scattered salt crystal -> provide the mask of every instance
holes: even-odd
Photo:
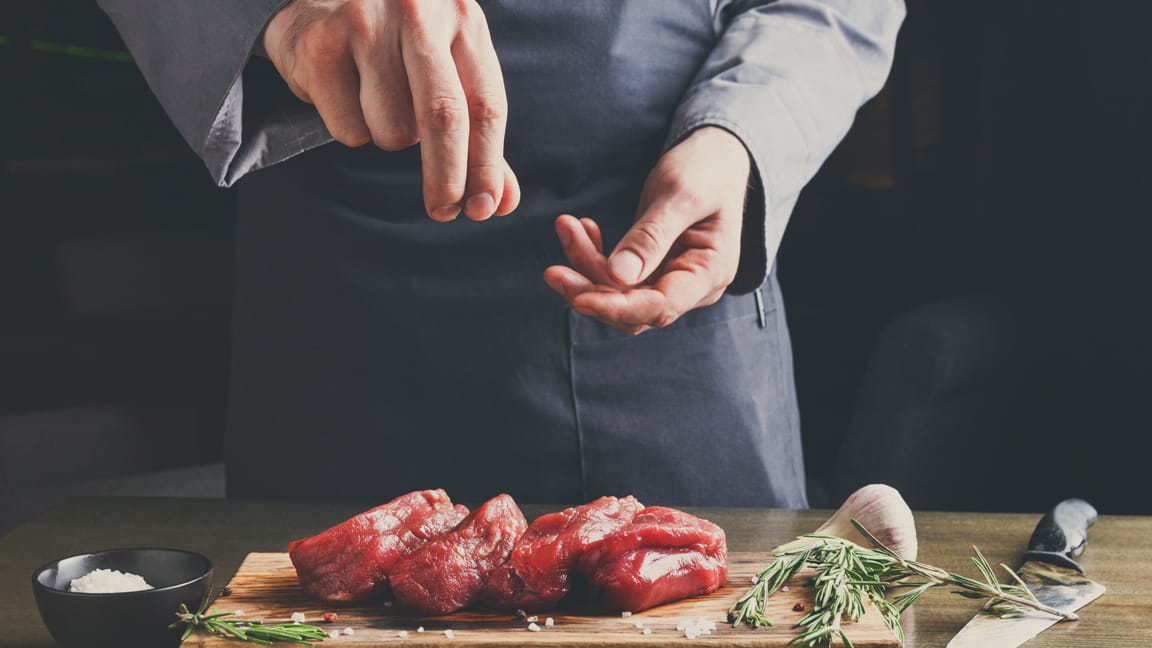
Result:
[[[759,580],[759,579],[758,575],[753,575],[751,578],[751,583],[753,584],[757,584]]]
[[[554,626],[554,620],[552,617],[548,617],[545,619],[545,623],[544,625],[548,627]]]
[[[69,586],[69,592],[90,593],[116,593],[155,589],[140,576],[132,573],[103,569],[96,569],[79,578],[71,580]]]
[[[420,626],[416,631],[417,633],[421,633],[425,631],[424,627],[422,626]]]
[[[627,618],[632,616],[632,612],[630,611],[623,611],[621,614],[622,618]]]
[[[329,637],[333,639],[335,639],[339,637],[340,636],[340,632],[336,630],[333,630],[328,633]]]
[[[403,639],[408,637],[408,632],[403,630],[399,631],[397,635],[399,639],[400,638]]]
[[[639,629],[644,627],[644,623],[641,621],[635,622],[635,627]]]
[[[246,613],[242,610],[236,610],[231,614],[234,616],[244,616],[245,614]]]
[[[781,591],[785,592],[789,591],[789,587],[786,585],[785,585],[780,588],[781,590]]]
[[[353,635],[355,630],[351,627],[345,627],[342,632],[342,634],[347,635]]]
[[[532,623],[538,621],[538,617],[536,616],[530,616],[525,619],[527,622]]]
[[[716,623],[708,620],[702,617],[695,619],[683,619],[676,627],[677,631],[683,632],[685,637],[690,639],[694,639],[702,635],[708,635],[713,633],[716,629]]]
[[[391,607],[393,604],[393,602],[391,601],[384,601],[383,606],[386,607]]]
[[[532,632],[540,632],[541,630],[540,626],[535,623],[530,623],[527,627],[528,630]]]
[[[454,631],[450,629],[448,629],[443,631],[442,635],[448,638],[453,638],[454,636]]]
[[[305,621],[305,615],[301,612],[294,612],[291,616],[291,622],[298,624],[303,624]]]
[[[643,635],[651,635],[652,631],[651,628],[644,628],[642,632]]]

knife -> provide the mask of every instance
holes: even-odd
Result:
[[[1087,529],[1097,520],[1097,512],[1087,501],[1069,498],[1059,503],[1040,520],[1032,535],[1023,557],[1025,562],[1016,572],[1040,602],[1065,612],[1073,612],[1099,597],[1107,588],[1086,577],[1075,559],[1083,553],[1087,542]],[[1011,618],[1001,618],[983,611],[977,613],[948,644],[946,648],[1014,648],[1028,641],[1060,619],[1055,616],[1029,608],[1023,608],[1023,615]]]

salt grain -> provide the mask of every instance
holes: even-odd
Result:
[[[244,616],[245,614],[246,613],[242,610],[236,610],[231,614],[234,616]]]
[[[442,635],[448,638],[453,638],[454,636],[454,631],[450,629],[448,629],[443,631]]]
[[[425,630],[423,626],[421,626],[415,631],[418,633],[423,633]]]
[[[637,622],[634,624],[637,629],[643,628],[644,627],[644,623],[641,621],[642,622]]]
[[[384,607],[391,607],[393,604],[393,602],[391,601],[385,601],[383,604]]]
[[[532,623],[538,621],[538,617],[536,616],[530,616],[525,619],[527,622]]]
[[[623,611],[621,614],[622,618],[627,618],[632,616],[632,612],[630,611]]]
[[[347,635],[353,635],[355,630],[351,627],[345,627],[342,632],[342,634]]]
[[[651,628],[644,628],[642,632],[643,635],[650,635],[653,633],[652,632]]]
[[[399,631],[397,635],[399,639],[400,638],[403,639],[408,637],[408,632],[403,630]]]
[[[540,626],[535,623],[530,623],[527,627],[528,630],[532,632],[540,632],[541,630]]]
[[[545,626],[550,627],[554,625],[554,619],[551,617],[547,617],[545,620]]]
[[[328,633],[329,637],[333,639],[337,639],[340,635],[340,631],[333,630]]]
[[[780,588],[781,590],[781,591],[785,592],[789,591],[789,587],[786,585],[785,585]]]
[[[301,624],[305,623],[305,619],[306,619],[305,615],[301,612],[294,612],[291,616],[291,621],[297,624]]]

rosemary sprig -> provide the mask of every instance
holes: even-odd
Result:
[[[851,523],[877,548],[864,548],[836,536],[809,534],[805,536],[814,539],[811,544],[777,554],[778,558],[754,577],[754,585],[730,608],[728,618],[734,627],[744,622],[754,627],[772,625],[766,614],[767,599],[807,566],[815,571],[812,581],[814,592],[813,608],[794,625],[805,628],[788,643],[805,648],[830,644],[836,637],[848,648],[853,646],[841,627],[842,619],[858,622],[865,612],[865,601],[871,601],[902,644],[904,635],[899,616],[925,592],[933,587],[948,585],[961,588],[953,592],[970,598],[990,599],[984,611],[1005,618],[1022,614],[1022,605],[1058,616],[1063,620],[1077,620],[1077,615],[1050,607],[1038,602],[1015,572],[1001,564],[1015,583],[1000,584],[989,562],[976,546],[972,561],[983,580],[972,579],[928,564],[902,558],[878,540],[854,518]],[[909,588],[887,600],[886,593],[896,588]]]
[[[181,641],[185,640],[195,629],[203,629],[217,636],[232,638],[264,645],[270,645],[276,642],[285,642],[311,646],[313,641],[323,641],[329,635],[321,628],[313,625],[293,623],[267,625],[255,620],[227,618],[233,616],[230,612],[219,613],[208,608],[213,598],[209,592],[205,597],[196,611],[192,613],[185,604],[181,604],[180,609],[175,615],[179,618],[168,627],[175,629],[184,625]]]

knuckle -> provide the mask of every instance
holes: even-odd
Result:
[[[341,7],[342,17],[349,32],[356,38],[369,39],[376,35],[377,31],[375,26],[374,13],[366,3],[359,0],[352,0]]]
[[[643,253],[650,254],[655,254],[661,249],[664,238],[664,233],[662,227],[653,221],[635,226],[632,230],[631,243]]]
[[[695,213],[700,211],[704,206],[704,201],[698,190],[686,181],[682,179],[675,181],[672,189],[673,193],[674,199],[683,209]]]
[[[345,45],[342,39],[338,38],[330,28],[323,26],[319,26],[301,35],[297,47],[299,53],[306,63],[318,67],[328,67],[337,63],[343,57],[345,50]]]
[[[447,96],[433,98],[429,103],[427,116],[429,127],[433,130],[439,132],[451,132],[459,130],[465,123],[465,117],[461,101],[457,97]]]
[[[471,97],[469,103],[469,113],[472,121],[483,123],[499,123],[505,121],[508,113],[507,99],[502,93],[494,92],[483,92]]]

